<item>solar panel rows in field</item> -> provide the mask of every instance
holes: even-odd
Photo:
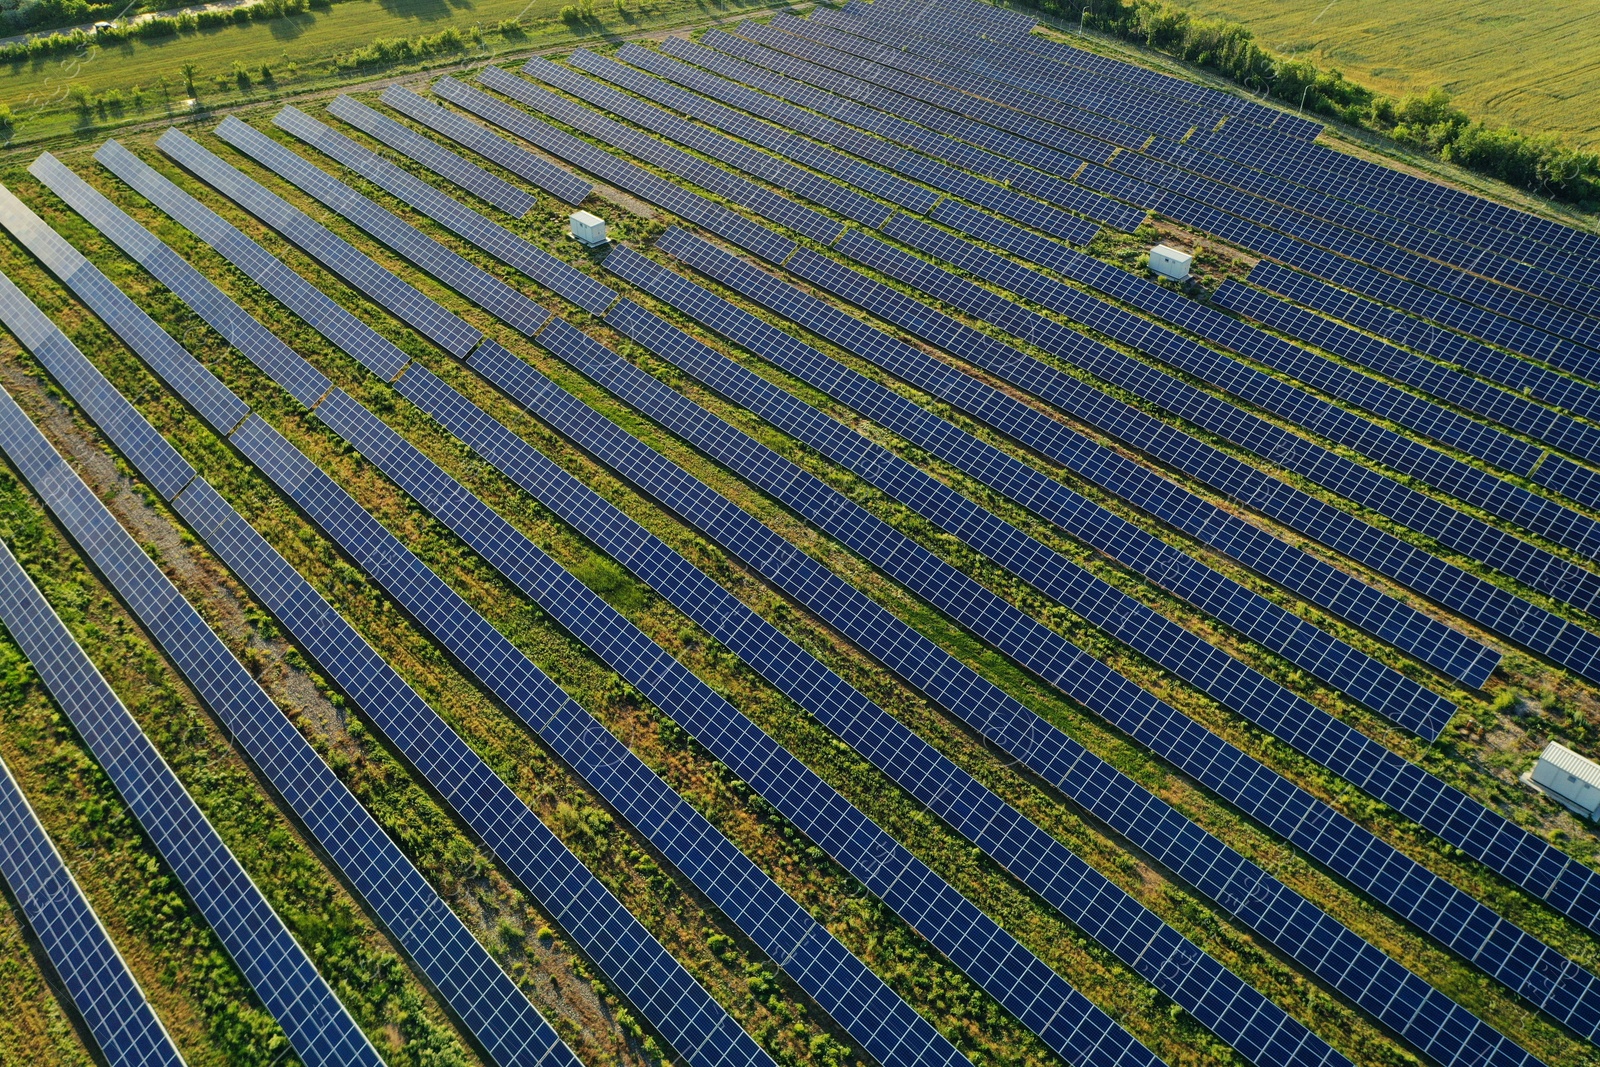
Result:
[[[316,414],[403,485],[586,643],[708,746],[972,975],[1067,1056],[1110,1056],[1117,1062],[1147,1063],[1149,1054],[1057,976],[835,794],[600,600],[460,487],[336,389],[318,405]],[[792,942],[795,925],[811,921],[774,887],[765,893],[745,882],[765,879],[705,823],[700,856],[682,838],[703,820],[686,810],[672,814],[660,808],[671,792],[639,765],[630,777],[643,800],[624,793],[607,797],[693,879],[719,875],[701,887],[788,967],[824,1007],[840,1011],[867,1044],[890,1048],[923,1026],[914,1015],[903,1018],[869,991],[877,983],[849,955],[822,960],[833,940]],[[571,763],[594,774],[620,774],[603,768],[634,766],[610,741],[588,745],[608,750],[586,762],[551,740]],[[341,532],[322,523],[353,554],[379,536],[373,530]],[[491,632],[453,651],[470,665],[475,647],[505,640]],[[409,396],[411,377],[425,383],[427,373],[416,367],[399,380],[396,388]],[[771,909],[791,908],[787,921],[761,915],[759,904]],[[1014,993],[1021,989],[1049,991],[1044,1001]],[[316,517],[322,497],[313,496],[301,504]],[[938,1060],[943,1039],[933,1039],[929,1056]],[[743,869],[754,873],[732,885],[730,875]],[[408,309],[425,297],[416,294],[399,306]],[[497,690],[509,705],[514,695]]]
[[[463,803],[461,812],[497,849],[497,854],[641,1012],[690,1062],[770,1064],[770,1060],[638,922],[551,834],[530,830],[541,822],[516,796],[475,770],[476,763],[458,766],[473,772],[466,784],[447,791]],[[515,684],[508,703],[528,724],[552,722],[550,708],[565,709],[567,698],[534,667],[502,659],[510,646],[389,534],[258,416],[252,415],[230,438],[309,514],[328,520],[322,529],[353,553],[374,576],[449,648],[480,649],[488,659],[463,657],[463,664],[499,695],[506,696],[496,684]],[[214,247],[249,274],[251,259],[271,256],[153,171],[141,172],[102,152],[101,158],[126,181],[199,235],[225,227],[236,236],[231,246],[219,241]],[[309,309],[296,288],[277,284],[270,273],[251,275],[299,315]],[[260,332],[233,332],[251,358],[276,346],[259,344]],[[243,256],[241,245],[255,250],[257,257]],[[273,365],[264,358],[257,363],[266,371]],[[406,359],[395,349],[390,358]]]
[[[329,112],[422,166],[447,177],[455,184],[515,217],[524,217],[536,204],[535,197],[488,171],[349,96],[341,94],[328,105]]]
[[[238,708],[224,715],[235,737],[381,921],[455,1012],[501,1065],[577,1062],[521,992],[392,841],[259,688],[252,690],[236,675],[230,679]],[[23,242],[176,391],[199,407],[218,395],[238,400],[83,257],[36,219]],[[75,347],[57,345],[42,360],[55,378],[116,442],[133,426],[142,425],[144,436],[166,443]],[[186,514],[191,494],[226,508],[210,487],[197,479],[169,498],[178,512]],[[74,198],[86,211],[105,218],[121,213],[78,181]],[[60,187],[73,177],[54,158],[43,157],[43,168]],[[218,435],[228,434],[250,411],[239,402],[246,415],[237,418],[231,405],[222,423],[211,422]],[[209,679],[195,687],[208,702],[227,694]]]
[[[795,244],[755,225],[734,212],[544,123],[492,96],[450,78],[441,78],[433,84],[434,93],[612,184],[702,226],[708,230],[752,248],[772,262],[782,262],[794,250]]]
[[[77,882],[72,876],[8,767],[0,760],[0,876],[102,1056],[113,1067],[182,1067],[182,1058]],[[46,661],[58,656],[70,636],[6,545],[0,544],[0,620],[15,641]]]
[[[114,785],[221,943],[306,1064],[382,1066],[375,1050],[112,690],[63,627],[53,632],[11,630]],[[245,727],[245,718],[258,709],[262,718],[287,722],[254,683],[141,547],[126,532],[7,394],[0,396],[0,449],[191,684],[216,679],[216,684],[196,685],[207,705],[230,727]],[[0,281],[0,312],[24,344],[43,359],[47,352],[29,341],[55,328],[6,278]]]
[[[389,86],[379,98],[388,106],[505,168],[509,171],[571,204],[579,204],[586,198],[592,186],[539,156],[456,114],[418,96],[402,86]]]
[[[274,117],[274,124],[348,167],[435,222],[594,314],[602,313],[617,297],[612,290],[513,232],[492,221],[294,107],[286,107]]]

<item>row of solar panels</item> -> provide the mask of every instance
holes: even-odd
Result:
[[[395,307],[396,313],[401,315],[410,321],[414,318],[416,319],[415,324],[437,340],[448,350],[455,351],[459,354],[463,345],[470,349],[472,344],[478,343],[465,335],[453,330],[451,324],[441,319],[437,313],[428,310],[425,306],[420,304],[413,298],[401,298],[395,302]],[[647,333],[652,330],[657,330],[662,329],[671,330],[657,319],[653,325],[648,318],[640,319],[637,317],[644,314],[643,312],[624,304],[617,307],[616,312],[626,312],[625,317],[631,317],[631,324],[633,329]],[[374,288],[368,293],[383,302],[379,296],[377,291],[384,288],[386,284],[381,279],[369,274],[366,279]],[[459,287],[461,283],[459,278],[451,277],[447,271],[440,277],[448,283]],[[503,309],[509,307],[511,302],[505,299],[505,294],[499,294],[502,301],[500,307]],[[475,101],[482,107],[494,103],[488,97],[483,100]],[[491,287],[481,286],[476,291],[477,295],[482,295],[488,292]],[[295,228],[299,227],[298,220],[289,219],[287,223],[291,228]],[[381,222],[375,222],[373,218],[369,216],[367,221],[382,228]],[[356,271],[356,277],[360,277],[360,267],[352,264],[352,269]],[[397,232],[391,228],[388,232],[392,238]],[[477,359],[481,353],[481,349],[485,346],[480,346],[480,352],[474,354],[474,359]],[[464,99],[473,99],[469,96],[466,96],[458,91],[458,95],[462,95]],[[649,176],[640,172],[639,177],[644,178]],[[1412,1005],[1411,1010],[1415,1010],[1417,1005]],[[521,123],[527,120],[514,120]],[[491,297],[491,309],[493,309],[492,304],[493,297]],[[550,131],[550,133],[557,133],[560,131]],[[237,134],[237,136],[243,136],[242,132]],[[413,245],[414,250],[420,247]],[[406,365],[401,362],[400,367]],[[469,296],[473,296],[473,293],[468,293]],[[468,89],[466,93],[472,93]],[[470,286],[473,283],[465,283]],[[609,167],[611,164],[604,164]],[[301,228],[302,232],[303,237],[303,228]],[[510,118],[512,116],[504,116]],[[476,295],[473,299],[477,299]],[[501,313],[497,310],[497,314]]]

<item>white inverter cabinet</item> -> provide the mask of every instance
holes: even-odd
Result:
[[[1592,819],[1600,805],[1600,765],[1552,741],[1542,751],[1533,768],[1522,780],[1579,814]]]
[[[1152,248],[1149,254],[1149,267],[1154,273],[1175,281],[1184,281],[1189,277],[1193,256],[1163,244],[1158,244]]]
[[[587,246],[596,247],[608,243],[607,227],[605,221],[589,212],[581,210],[570,215],[570,232],[573,237]]]

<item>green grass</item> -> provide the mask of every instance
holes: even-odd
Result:
[[[182,67],[195,64],[198,99],[207,109],[228,109],[253,100],[276,99],[394,74],[410,68],[334,70],[333,57],[365,47],[377,39],[431,35],[452,27],[467,35],[467,52],[434,58],[427,65],[441,68],[496,53],[533,50],[610,35],[647,33],[681,25],[699,23],[773,6],[772,0],[626,0],[596,4],[595,17],[573,26],[558,18],[566,0],[347,0],[297,16],[150,41],[91,47],[86,55],[56,56],[0,66],[0,103],[9,104],[16,116],[11,142],[23,146],[74,135],[103,139],[109,129],[122,125],[188,119]],[[75,84],[97,96],[116,89],[125,96],[121,110],[83,114],[66,97]],[[252,89],[243,93],[234,82],[219,89],[213,79],[230,76],[236,62],[254,75]],[[524,34],[508,38],[492,31],[504,19],[518,19]],[[273,84],[263,86],[257,72],[264,62],[273,69]],[[144,90],[142,110],[130,102],[134,86]],[[485,31],[482,46],[471,38],[475,26]]]
[[[1341,0],[1177,0],[1183,6],[1205,15],[1225,17],[1249,26],[1263,45],[1279,53],[1302,55],[1370,87],[1396,95],[1442,85],[1468,113],[1494,124],[1510,125],[1529,133],[1558,132],[1582,147],[1600,145],[1600,78],[1596,77],[1600,45],[1592,8],[1558,3],[1508,4],[1492,0],[1470,0],[1445,6],[1425,0],[1393,0],[1380,4]]]

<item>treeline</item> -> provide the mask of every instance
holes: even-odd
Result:
[[[1556,134],[1532,135],[1474,120],[1454,104],[1442,88],[1397,99],[1348,81],[1338,70],[1323,70],[1310,61],[1275,55],[1259,45],[1248,28],[1240,23],[1196,16],[1164,0],[1088,0],[1034,0],[1043,11],[1152,48],[1224,76],[1247,89],[1312,113],[1332,117],[1380,134],[1402,144],[1427,150],[1448,162],[1591,212],[1600,211],[1600,154],[1576,149]]]
[[[0,36],[12,36],[42,27],[75,25],[112,17],[122,12],[125,6],[113,1],[102,3],[91,3],[86,0],[30,0],[11,6],[0,3]]]
[[[469,36],[452,27],[435,34],[408,38],[379,38],[363,48],[334,56],[333,67],[337,70],[354,70],[372,67],[416,62],[437,56],[458,54],[469,50]],[[515,18],[503,20],[487,30],[478,25],[470,29],[470,46],[481,49],[486,46],[486,34],[491,32],[509,40],[523,38],[527,33]]]
[[[137,40],[153,40],[228,26],[262,22],[304,14],[312,9],[327,9],[336,0],[258,0],[229,9],[188,12],[173,16],[161,16],[127,24],[116,25],[92,33],[79,30],[42,36],[0,47],[0,62],[19,62],[34,58],[80,51],[96,45],[101,46]]]

